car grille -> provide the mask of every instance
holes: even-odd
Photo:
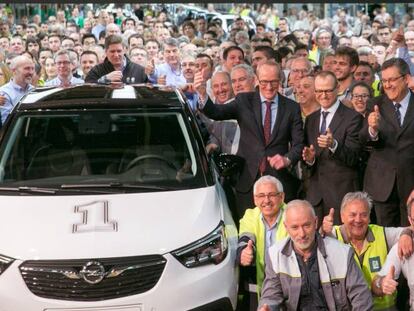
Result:
[[[160,278],[166,263],[166,259],[159,255],[148,255],[148,256],[113,258],[94,259],[88,260],[36,260],[26,261],[21,264],[19,268],[22,276],[30,291],[34,294],[41,297],[53,299],[77,301],[95,301],[118,298],[143,293],[153,288]],[[95,281],[95,285],[90,283]]]

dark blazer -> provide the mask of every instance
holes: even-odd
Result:
[[[363,128],[360,132],[360,139],[362,143],[372,146],[371,154],[368,161],[364,179],[364,190],[368,192],[374,200],[381,202],[386,201],[389,197],[396,181],[400,200],[405,203],[410,193],[414,187],[414,93],[410,92],[410,98],[408,108],[401,127],[398,125],[393,103],[385,95],[372,99],[368,104],[369,112],[373,111],[374,105],[378,105],[381,116],[379,130],[379,136],[377,141],[371,141],[368,131],[368,124],[366,121]]]
[[[334,138],[338,143],[337,148],[333,154],[329,149],[319,147],[317,141],[319,135],[321,110],[320,109],[311,114],[306,118],[305,125],[305,141],[307,146],[313,145],[315,147],[316,155],[315,163],[310,167],[310,177],[309,186],[306,197],[313,206],[318,205],[323,200],[325,205],[331,208],[339,209],[343,197],[346,193],[359,190],[358,166],[361,147],[358,140],[358,135],[363,123],[363,116],[341,103],[335,113],[329,126]]]
[[[236,185],[236,190],[243,192],[247,192],[251,190],[259,172],[259,165],[264,156],[273,156],[277,154],[288,157],[294,166],[300,160],[303,147],[303,124],[299,105],[295,102],[279,94],[278,97],[278,103],[277,116],[269,143],[266,146],[264,137],[262,120],[261,101],[259,92],[257,89],[255,92],[239,93],[233,101],[224,105],[215,105],[209,98],[203,110],[203,111],[210,119],[218,120],[237,119],[240,129],[240,135],[239,148],[237,154],[246,160],[244,168]],[[297,187],[297,180],[290,173],[287,169],[275,170],[268,165],[264,174],[269,174],[274,176],[282,182],[287,199],[296,197]]]
[[[144,83],[148,82],[148,78],[145,72],[145,68],[138,64],[133,63],[126,57],[126,65],[122,73],[123,73],[122,82],[127,83],[132,83],[130,79],[133,77],[135,79],[133,83]],[[109,73],[115,70],[111,62],[106,58],[105,58],[104,62],[100,64],[95,65],[90,71],[85,78],[85,83],[97,83],[100,78]]]

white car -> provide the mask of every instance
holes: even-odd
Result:
[[[232,26],[235,21],[239,16],[237,16],[233,14],[218,14],[213,17],[212,16],[212,21],[218,20],[221,24],[224,31],[228,32],[230,31]],[[250,29],[256,30],[256,25],[254,21],[251,17],[247,16],[242,16],[243,19]]]
[[[0,311],[92,311],[235,310],[238,287],[238,270],[236,262],[237,232],[213,161],[206,155],[203,142],[194,117],[180,91],[170,89],[139,85],[115,86],[86,84],[67,88],[47,88],[34,91],[23,98],[10,115],[0,134],[0,210],[2,221],[0,228]]]

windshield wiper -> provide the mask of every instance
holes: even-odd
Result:
[[[59,189],[53,188],[32,187],[30,187],[26,186],[23,186],[19,187],[0,187],[0,191],[6,191],[25,192],[31,192],[49,194],[56,194],[57,191],[59,191]]]
[[[61,187],[63,189],[89,188],[103,188],[124,189],[135,189],[150,190],[163,191],[168,190],[172,190],[175,188],[168,187],[164,187],[152,185],[132,184],[126,184],[119,182],[110,182],[112,183],[108,183],[84,184],[62,184]]]

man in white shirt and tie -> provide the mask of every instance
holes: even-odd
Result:
[[[414,97],[408,86],[410,71],[408,64],[402,58],[393,58],[384,62],[381,69],[381,80],[385,94],[375,98],[367,104],[369,114],[365,125],[360,133],[361,143],[372,147],[368,161],[364,179],[364,189],[374,199],[374,206],[378,224],[382,226],[408,226],[408,221],[405,203],[414,185]]]
[[[305,123],[305,147],[303,151],[303,159],[309,172],[310,180],[306,196],[307,200],[314,206],[318,219],[318,225],[320,225],[323,217],[329,213],[330,208],[334,208],[334,223],[340,225],[340,206],[343,196],[347,193],[359,190],[358,169],[360,146],[358,139],[358,134],[362,126],[363,117],[355,111],[349,108],[339,101],[338,96],[339,89],[337,79],[331,71],[322,71],[315,76],[315,89],[316,99],[322,108],[307,116]]]

